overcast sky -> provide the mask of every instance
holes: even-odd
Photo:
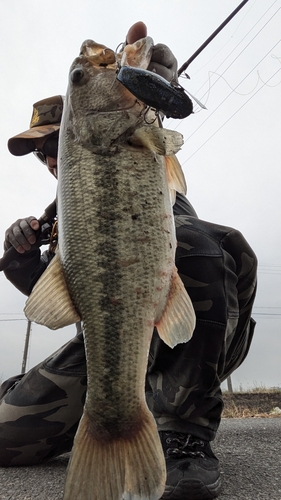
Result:
[[[166,120],[164,126],[181,131],[186,141],[179,155],[188,183],[188,196],[200,218],[239,229],[252,246],[259,259],[259,287],[253,315],[257,322],[256,332],[250,353],[242,366],[232,376],[234,386],[246,388],[256,385],[281,386],[280,352],[281,348],[281,246],[280,217],[281,211],[280,126],[281,104],[281,0],[251,0],[188,68],[189,80],[181,78],[181,84],[206,106],[207,111],[195,106],[195,114],[184,120]],[[56,181],[33,156],[13,157],[7,150],[7,139],[29,127],[33,103],[43,98],[66,92],[69,67],[84,40],[90,38],[113,49],[124,40],[129,27],[135,22],[141,20],[147,24],[149,33],[155,43],[164,42],[171,48],[181,66],[239,4],[239,0],[144,0],[137,3],[125,0],[96,2],[88,0],[49,0],[43,3],[36,0],[0,0],[0,55],[1,77],[0,149],[1,173],[0,196],[0,239],[4,240],[5,229],[17,219],[31,215],[39,217],[55,196]],[[22,312],[26,298],[6,280],[4,274],[0,272],[0,379],[20,372],[27,323]],[[28,368],[42,360],[75,334],[74,326],[54,332],[33,324]]]

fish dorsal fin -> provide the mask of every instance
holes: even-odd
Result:
[[[161,155],[168,156],[172,155],[176,153],[180,150],[183,143],[183,136],[178,132],[162,128],[159,128],[153,125],[149,125],[138,128],[129,139],[129,143],[133,146],[139,147],[143,147]]]
[[[187,187],[183,171],[179,162],[175,155],[165,157],[167,177],[168,185],[170,190],[174,190],[186,196],[187,191]]]
[[[55,330],[77,322],[81,319],[74,307],[67,288],[58,251],[45,271],[35,285],[26,303],[24,311],[26,316],[29,320]]]
[[[162,314],[161,318],[155,323],[160,337],[168,346],[172,348],[178,344],[187,342],[192,336],[195,326],[195,321],[196,321],[194,309],[190,298],[178,274],[176,267],[175,268],[171,280],[171,284],[168,298],[165,309]]]

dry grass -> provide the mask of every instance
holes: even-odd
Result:
[[[264,417],[268,418],[281,417],[281,390],[270,390],[262,388],[257,389],[254,389],[249,392],[236,392],[232,394],[227,393],[223,393],[224,405],[225,405],[222,417],[225,418],[241,418]]]

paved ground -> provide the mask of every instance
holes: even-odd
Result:
[[[223,420],[215,442],[213,448],[221,462],[223,490],[218,500],[281,500],[281,418],[255,418],[251,419],[231,419]],[[63,486],[68,456],[62,456],[45,465],[19,468],[0,469],[0,500],[11,500],[15,499],[28,500],[62,500]]]

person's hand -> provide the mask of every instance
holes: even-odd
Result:
[[[38,221],[35,217],[31,216],[23,219],[19,219],[15,222],[6,230],[5,234],[4,249],[5,251],[12,246],[16,249],[18,253],[22,254],[31,249],[31,245],[33,245],[36,241],[36,232],[40,226]]]
[[[171,51],[166,45],[162,44],[157,44],[153,47],[153,51],[150,63],[148,67],[148,71],[153,71],[155,72],[170,82],[173,79],[177,81],[177,60]],[[142,38],[147,37],[147,29],[146,25],[142,22],[137,22],[130,28],[127,34],[126,39],[126,44],[131,44]]]

